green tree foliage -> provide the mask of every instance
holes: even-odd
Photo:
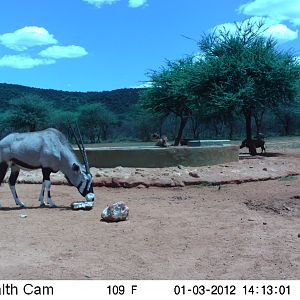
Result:
[[[78,118],[79,125],[83,132],[83,136],[88,137],[90,143],[98,143],[102,140],[106,140],[110,132],[112,127],[117,124],[117,119],[115,115],[110,111],[102,104],[91,104],[89,105],[85,105],[80,111]]]
[[[145,142],[151,141],[151,137],[153,133],[158,133],[161,137],[163,134],[163,125],[165,120],[167,116],[161,113],[154,113],[144,109],[141,102],[133,107],[131,112],[129,113],[129,117],[128,119],[131,125],[132,125],[133,135],[137,136],[138,139]]]
[[[188,84],[190,80],[194,64],[192,56],[175,61],[168,61],[165,67],[158,71],[153,71],[149,74],[151,83],[151,87],[146,90],[143,96],[144,108],[152,112],[167,115],[173,114],[179,118],[180,123],[177,135],[175,139],[175,147],[179,144],[185,127],[189,118],[192,114],[193,110],[195,110],[197,102],[195,100],[195,96],[189,91]]]
[[[67,111],[61,110],[53,109],[51,113],[51,118],[49,123],[48,124],[49,127],[52,127],[57,129],[62,132],[71,140],[73,139],[73,134],[71,129],[70,126],[74,126],[74,124],[76,124],[78,117],[78,112]]]
[[[49,119],[49,113],[51,110],[51,106],[47,103],[41,97],[34,95],[25,95],[23,97],[11,100],[8,112],[7,111],[6,123],[13,129],[25,131],[35,131],[39,129],[43,129],[47,123]]]
[[[292,53],[279,50],[274,40],[263,37],[263,24],[248,22],[237,25],[236,32],[228,32],[224,29],[204,36],[199,43],[201,54],[197,59],[189,57],[166,63],[162,69],[148,73],[153,86],[148,89],[123,89],[100,92],[68,92],[27,87],[0,83],[0,133],[1,137],[15,130],[21,131],[36,130],[48,127],[54,127],[69,135],[68,126],[79,121],[85,141],[94,142],[114,138],[122,141],[137,140],[148,141],[153,132],[166,135],[178,144],[184,133],[189,138],[245,138],[244,130],[248,140],[252,141],[252,127],[256,126],[256,133],[261,130],[268,136],[282,134],[300,134],[300,107],[294,101],[296,92],[300,100],[300,80],[295,84],[299,74],[299,64]],[[142,108],[135,105],[142,93]],[[255,148],[249,150],[255,155]]]
[[[262,36],[263,23],[258,24],[250,20],[239,25],[237,23],[235,32],[226,31],[225,28],[218,31],[204,36],[199,43],[200,48],[203,54],[204,60],[198,63],[198,76],[193,76],[190,85],[191,89],[197,94],[205,96],[207,106],[221,112],[242,114],[244,116],[246,125],[246,137],[251,145],[249,149],[251,154],[256,154],[256,150],[252,141],[252,129],[251,120],[255,113],[261,112],[268,107],[274,107],[284,104],[289,104],[293,102],[295,98],[295,81],[299,76],[299,66],[291,53],[277,50],[276,43],[272,38],[266,38]]]

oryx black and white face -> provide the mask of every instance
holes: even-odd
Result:
[[[84,163],[84,167],[79,165],[78,163],[73,163],[72,167],[72,171],[76,173],[77,175],[76,180],[76,184],[72,184],[75,185],[82,196],[86,197],[88,201],[93,201],[94,199],[93,189],[92,182],[92,176],[90,172],[87,155],[85,149],[83,142],[83,140],[77,123],[76,126],[77,134],[74,128],[71,128],[73,132],[74,136],[75,139],[79,149]]]
[[[92,176],[90,172],[87,172],[85,168],[81,166],[76,163],[73,163],[72,167],[73,179],[73,185],[76,186],[80,194],[84,197],[88,194],[91,193],[93,193]]]

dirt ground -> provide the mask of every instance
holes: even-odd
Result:
[[[40,184],[19,184],[17,188],[19,196],[27,204],[27,209],[16,208],[8,187],[6,183],[1,186],[0,201],[2,208],[0,212],[0,279],[300,279],[300,176],[281,177],[280,179],[211,186],[199,185],[181,187],[121,188],[95,187],[96,201],[94,209],[90,211],[71,211],[70,202],[82,199],[74,187],[59,185],[52,186],[52,196],[59,208],[39,208],[38,196],[41,188]],[[129,221],[114,223],[100,222],[101,212],[106,206],[120,200],[125,201],[130,210]],[[300,148],[276,151],[282,154],[280,158],[300,171]],[[261,159],[251,159],[251,169],[261,166]],[[28,217],[22,218],[22,213]]]

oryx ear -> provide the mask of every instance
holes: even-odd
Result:
[[[73,170],[78,172],[80,169],[79,165],[75,163],[73,163],[72,167],[72,171]]]

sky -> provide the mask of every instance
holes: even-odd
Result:
[[[187,55],[199,55],[197,44],[202,35],[223,27],[229,30],[234,30],[234,22],[241,22],[250,18],[257,19],[263,18],[267,27],[265,34],[277,38],[281,49],[294,49],[296,55],[300,57],[300,0],[294,0],[41,0],[0,0],[0,82],[18,84],[34,87],[73,91],[99,91],[146,86],[149,80],[148,71],[159,69],[168,60],[175,60]]]

